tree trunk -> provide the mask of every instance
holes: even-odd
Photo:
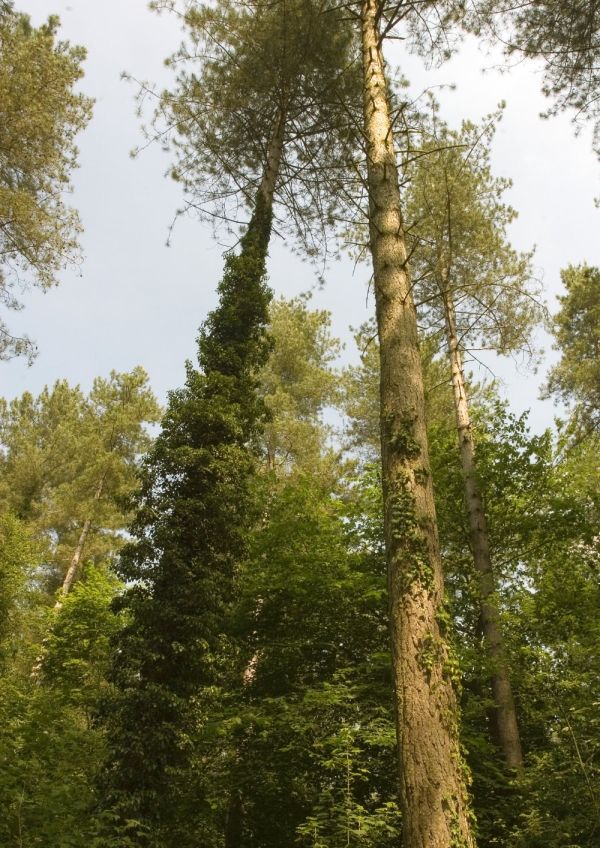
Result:
[[[489,546],[489,539],[482,497],[476,475],[474,443],[465,386],[461,354],[458,341],[453,300],[451,295],[447,269],[442,269],[442,293],[444,304],[447,344],[451,367],[461,459],[474,564],[480,576],[481,606],[480,616],[483,635],[492,661],[491,689],[495,705],[494,718],[498,743],[508,764],[517,769],[521,769],[523,765],[520,737],[509,676],[503,646],[501,626],[498,610],[493,598],[495,590],[495,582]]]
[[[283,107],[279,112],[267,154],[267,158],[258,194],[256,206],[249,227],[249,233],[253,226],[261,216],[261,208],[271,218],[274,196],[283,148],[286,118]],[[244,806],[242,793],[237,789],[231,793],[225,830],[225,848],[241,848],[243,833]],[[259,655],[255,654],[246,667],[243,677],[243,685],[248,685],[253,679],[255,666]],[[265,241],[261,246],[266,255],[270,233],[270,226]],[[272,460],[270,448],[268,454],[269,471],[274,467],[274,451]]]
[[[278,113],[273,134],[267,154],[267,159],[260,186],[260,190],[267,208],[270,212],[272,208],[277,179],[283,150],[284,138],[286,123],[286,114],[285,110],[282,106]]]
[[[91,524],[91,519],[89,516],[85,521],[74,553],[63,582],[60,598],[55,602],[55,609],[60,609],[62,606],[62,599],[68,595],[79,567],[81,556],[89,531]],[[94,494],[94,500],[96,503],[100,499],[108,472],[107,468]]]
[[[225,834],[225,848],[240,848],[242,839],[243,821],[243,799],[242,795],[238,790],[234,790],[231,794]]]
[[[452,667],[443,633],[443,580],[426,435],[423,382],[415,310],[411,292],[401,215],[398,176],[379,33],[377,0],[364,0],[361,11],[364,82],[364,120],[370,205],[369,216],[381,369],[381,431],[384,501],[384,523],[390,606],[391,645],[396,702],[404,845],[408,848],[443,848],[472,846],[465,779],[459,751],[457,706],[452,683]]]

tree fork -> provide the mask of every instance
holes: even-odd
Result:
[[[364,0],[361,6],[361,19],[364,86],[364,121],[370,209],[369,214],[381,371],[381,432],[384,502],[384,524],[389,593],[391,643],[396,705],[404,844],[409,848],[444,848],[473,845],[465,777],[459,751],[457,707],[451,676],[451,663],[443,632],[443,578],[428,453],[424,407],[424,394],[415,309],[412,299],[400,204],[399,185],[379,28],[379,0]]]
[[[521,771],[523,765],[522,749],[513,696],[503,643],[501,623],[497,607],[493,600],[495,589],[494,571],[490,553],[488,532],[482,497],[476,474],[474,442],[465,387],[462,359],[457,336],[454,306],[450,291],[447,268],[442,268],[442,290],[448,351],[451,368],[460,451],[474,564],[480,578],[481,606],[481,626],[492,663],[491,688],[495,705],[494,718],[499,746],[508,765]]]

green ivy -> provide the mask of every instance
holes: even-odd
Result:
[[[235,570],[246,554],[248,530],[255,508],[252,483],[255,461],[253,450],[267,411],[257,392],[257,372],[267,359],[270,345],[266,330],[271,293],[265,282],[265,265],[272,218],[260,194],[239,254],[227,254],[224,275],[218,288],[219,304],[202,326],[198,341],[198,371],[188,362],[185,388],[171,393],[161,432],[143,466],[136,517],[130,529],[133,541],[125,547],[116,570],[129,587],[116,601],[115,610],[127,613],[128,623],[116,638],[114,660],[109,676],[116,693],[102,703],[100,719],[106,729],[110,753],[101,782],[105,806],[118,811],[123,818],[155,823],[157,833],[168,826],[173,805],[169,790],[174,784],[173,774],[187,765],[193,748],[192,739],[203,694],[217,683],[225,616],[233,595]]]

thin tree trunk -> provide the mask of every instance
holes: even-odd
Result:
[[[398,176],[379,33],[377,0],[364,0],[361,10],[364,81],[364,115],[370,206],[370,233],[381,365],[381,432],[384,498],[384,522],[389,591],[392,659],[397,706],[397,722],[404,843],[407,848],[443,848],[473,846],[467,795],[459,748],[457,706],[451,678],[451,665],[443,631],[443,580],[425,424],[423,379],[418,341],[416,314],[411,292],[401,215]]]
[[[498,610],[493,598],[495,587],[494,575],[489,546],[489,539],[481,491],[479,487],[476,474],[474,442],[465,387],[462,359],[458,341],[454,308],[448,277],[448,268],[443,268],[442,273],[442,293],[444,304],[447,344],[451,367],[461,459],[474,564],[480,576],[481,606],[480,619],[483,633],[492,662],[491,688],[495,707],[494,715],[497,739],[507,763],[520,771],[523,765],[521,743],[511,685],[503,645],[502,633]]]
[[[243,823],[243,799],[242,795],[238,790],[234,790],[230,798],[225,835],[225,848],[240,848],[242,839]]]
[[[85,521],[74,553],[62,585],[61,595],[55,604],[55,609],[60,609],[62,606],[62,601],[68,594],[71,588],[78,570],[82,553],[91,525],[91,519],[89,516]],[[108,468],[103,475],[97,488],[94,495],[94,500],[96,503],[100,499],[108,472]]]

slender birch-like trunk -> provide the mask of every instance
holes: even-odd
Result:
[[[489,546],[489,539],[482,497],[476,475],[474,442],[466,394],[463,368],[457,333],[454,305],[450,289],[448,268],[443,268],[441,290],[444,306],[447,345],[451,369],[461,458],[469,526],[474,564],[480,578],[481,606],[480,617],[482,629],[492,663],[491,689],[495,707],[495,722],[498,742],[507,763],[518,770],[522,769],[523,761],[520,737],[510,680],[503,645],[501,624],[497,607],[494,602],[495,582]]]
[[[240,848],[242,839],[243,825],[243,798],[241,793],[236,790],[231,794],[225,834],[225,848]]]
[[[71,588],[78,570],[82,553],[91,525],[91,519],[89,516],[85,521],[74,553],[62,585],[61,595],[55,604],[55,609],[60,609],[62,606],[62,599],[67,596]],[[95,492],[93,501],[98,502],[101,496],[108,472],[108,469],[103,475]]]
[[[62,607],[63,600],[68,594],[70,590],[79,566],[81,556],[89,531],[91,524],[91,519],[88,517],[85,521],[79,538],[77,546],[63,582],[60,596],[55,603],[54,609],[57,613]],[[42,640],[41,653],[37,656],[30,676],[37,679],[42,665],[44,654],[48,639],[46,637]],[[108,469],[104,474],[97,488],[93,500],[98,501],[102,493],[108,471]]]
[[[425,424],[423,379],[418,340],[416,314],[411,291],[401,213],[398,177],[379,29],[379,0],[364,0],[361,11],[364,82],[364,116],[370,208],[370,232],[381,368],[381,431],[384,501],[384,523],[389,592],[391,643],[396,702],[404,845],[408,848],[453,848],[473,845],[467,793],[458,742],[457,707],[452,682],[452,666],[444,637],[443,580]]]
[[[69,593],[76,573],[78,569],[82,551],[88,535],[92,520],[88,517],[85,521],[73,556],[63,582],[61,595],[64,597]],[[61,605],[60,599],[55,605],[58,609]]]

